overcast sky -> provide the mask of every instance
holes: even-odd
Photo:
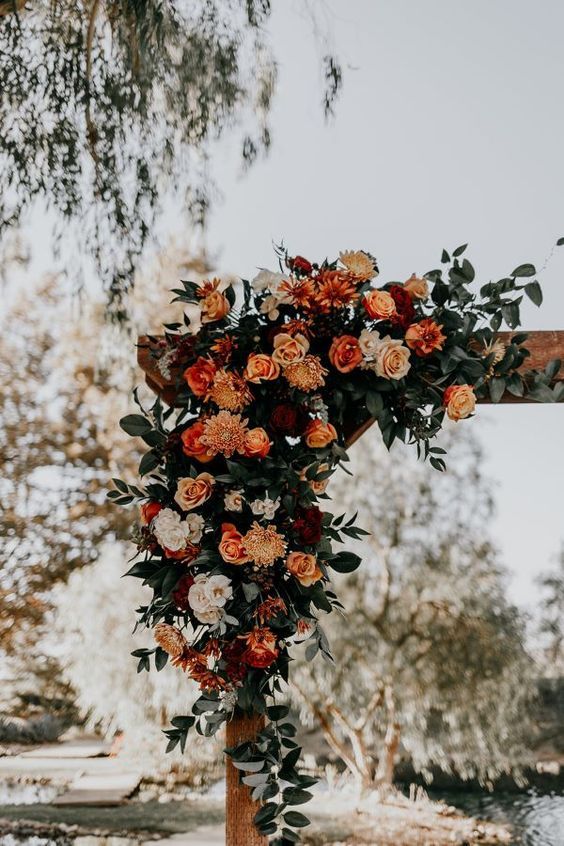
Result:
[[[406,278],[437,266],[441,250],[470,241],[468,254],[483,281],[503,275],[525,260],[541,266],[556,238],[564,235],[564,3],[554,0],[536,3],[517,0],[335,0],[312,4],[321,11],[320,24],[331,29],[334,47],[345,65],[345,82],[335,121],[327,128],[320,113],[319,51],[312,49],[311,25],[298,2],[277,3],[272,23],[273,43],[280,62],[280,81],[272,121],[274,143],[271,155],[244,176],[238,175],[237,150],[230,143],[222,144],[215,169],[224,197],[212,216],[208,240],[210,248],[221,249],[220,266],[249,276],[257,265],[273,266],[271,244],[283,238],[291,251],[317,258],[336,255],[340,249],[366,248],[378,256],[382,281]],[[513,575],[511,594],[525,606],[534,599],[534,576],[556,552],[563,537],[564,406],[480,407],[473,425],[487,449],[487,472],[495,479],[498,507],[495,533]],[[527,306],[523,319],[528,328],[564,328],[564,247],[541,276],[546,301],[540,311]]]

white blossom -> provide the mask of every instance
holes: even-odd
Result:
[[[227,511],[241,512],[243,507],[244,499],[242,490],[238,489],[236,490],[232,490],[227,492],[224,497],[224,504]]]
[[[202,573],[196,576],[195,580],[188,593],[188,601],[196,617],[200,622],[208,624],[217,624],[223,616],[223,608],[233,594],[231,583],[227,576],[219,575],[208,576]]]
[[[251,283],[252,286],[255,291],[260,293],[268,289],[273,290],[283,281],[288,278],[288,277],[281,273],[270,271],[266,269],[260,269],[258,274],[254,278]]]
[[[252,502],[250,507],[253,513],[258,516],[263,515],[266,519],[271,520],[273,519],[280,504],[280,499],[273,500],[267,497],[263,500],[257,499]]]
[[[174,551],[182,550],[191,539],[191,536],[194,532],[194,525],[189,525],[187,521],[183,521],[177,512],[169,508],[163,508],[155,517],[152,522],[153,531],[158,542],[162,547]]]

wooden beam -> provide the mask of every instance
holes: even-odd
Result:
[[[1,0],[0,5],[0,17],[3,17],[15,12],[18,12],[24,8],[26,0]]]
[[[557,358],[564,360],[564,330],[542,330],[540,331],[531,331],[525,345],[531,354],[527,359],[521,370],[525,372],[532,369],[543,370],[550,360]],[[176,399],[176,391],[174,381],[165,379],[156,366],[156,360],[151,353],[155,346],[145,335],[138,338],[138,364],[144,372],[147,385],[168,404],[173,405]],[[527,397],[516,397],[506,392],[500,402],[534,402]],[[507,343],[516,332],[501,332],[498,336],[501,340]],[[554,381],[564,381],[564,367],[556,377]],[[485,399],[480,402],[489,403],[490,399]]]

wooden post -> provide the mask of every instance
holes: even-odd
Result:
[[[251,797],[251,788],[240,782],[241,771],[234,767],[227,755],[226,765],[226,846],[267,846],[267,837],[260,835],[253,823],[253,818],[260,806],[259,802],[253,801]],[[265,718],[261,715],[238,715],[226,723],[226,747],[233,747],[243,742],[254,739],[265,725]]]

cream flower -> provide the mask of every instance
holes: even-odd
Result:
[[[258,516],[261,515],[267,519],[272,520],[280,504],[280,499],[273,500],[267,497],[263,500],[257,499],[252,502],[250,506],[253,513]]]
[[[226,493],[224,497],[224,503],[226,510],[236,512],[241,512],[243,508],[244,499],[242,490],[231,490]]]
[[[410,353],[409,349],[403,345],[401,339],[393,339],[389,336],[385,336],[379,343],[374,364],[374,368],[377,375],[384,378],[394,380],[398,380],[406,376],[412,366],[409,361]]]
[[[375,277],[378,273],[373,259],[363,251],[346,251],[339,254],[339,258],[344,267],[361,280],[368,280]]]
[[[281,282],[287,279],[288,277],[281,273],[270,271],[266,269],[260,269],[258,273],[251,282],[253,289],[257,292],[261,293],[268,289],[272,291],[278,288]]]
[[[378,347],[381,340],[379,332],[375,331],[371,331],[367,329],[363,329],[358,340],[359,340],[359,345],[364,357],[368,361],[372,361],[375,359]]]
[[[191,539],[190,537],[192,530],[186,521],[182,520],[180,515],[175,511],[169,508],[164,508],[154,517],[152,525],[154,534],[158,542],[162,547],[174,552],[183,549]]]
[[[294,336],[287,333],[279,333],[274,337],[272,359],[276,362],[283,368],[289,365],[302,361],[308,352],[309,348],[309,342],[305,336],[299,333]]]
[[[187,538],[191,543],[196,544],[201,540],[205,523],[204,518],[200,515],[192,513],[187,516],[184,522],[186,524],[188,533]]]
[[[208,624],[216,624],[224,615],[222,610],[228,600],[232,597],[233,593],[231,582],[226,576],[220,575],[208,576],[202,573],[196,576],[193,584],[188,591],[188,602],[195,616],[200,622]]]

